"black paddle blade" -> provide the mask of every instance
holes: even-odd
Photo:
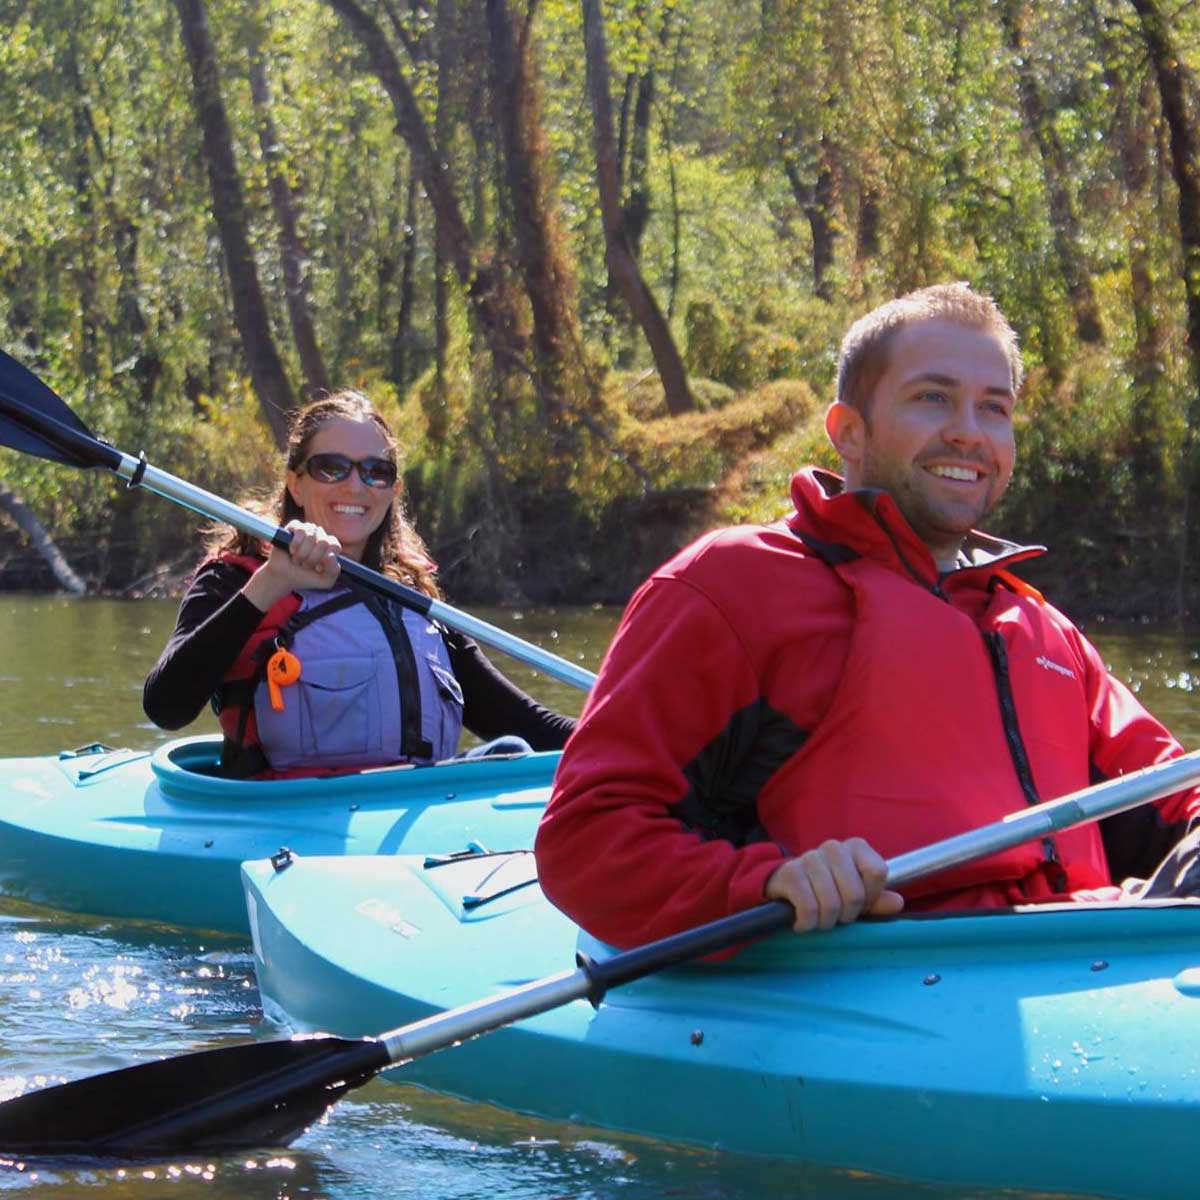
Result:
[[[158,1158],[201,1151],[218,1152],[288,1145],[348,1091],[363,1084],[391,1063],[382,1043],[371,1039],[351,1040],[323,1036],[239,1044],[146,1063],[46,1088],[0,1103],[0,1153],[11,1156]]]
[[[113,450],[98,440],[61,398],[28,369],[4,352],[0,350],[0,444],[39,457],[77,467],[113,466]]]

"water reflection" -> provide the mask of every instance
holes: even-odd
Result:
[[[385,1083],[373,1083],[338,1105],[325,1121],[287,1152],[135,1165],[27,1164],[0,1167],[0,1191],[32,1191],[39,1197],[159,1197],[265,1200],[310,1196],[344,1200],[380,1200],[384,1197],[459,1200],[704,1200],[761,1200],[765,1197],[828,1200],[968,1200],[961,1191],[877,1179],[857,1173],[825,1171],[782,1162],[733,1158],[722,1154],[547,1124]],[[1011,1191],[971,1190],[970,1200],[1017,1200]]]
[[[1190,748],[1200,747],[1200,716],[1194,698],[1200,688],[1200,637],[1195,629],[1165,628],[1141,624],[1119,625],[1100,623],[1088,631],[1111,671],[1128,684],[1137,697]]]
[[[175,602],[0,596],[0,756],[51,753],[95,741],[146,749],[175,735],[151,726],[140,709],[141,685],[174,625]],[[1200,639],[1195,629],[1098,622],[1085,629],[1112,670],[1190,747],[1200,746],[1200,714],[1192,700],[1200,686]],[[620,616],[617,608],[596,606],[528,609],[472,609],[474,615],[595,671]],[[584,694],[496,651],[493,659],[513,680],[548,705],[573,715],[580,711]],[[216,720],[206,710],[186,733],[217,732]]]
[[[142,683],[174,627],[176,602],[0,596],[0,756],[53,753],[96,741],[138,748],[152,747],[176,735],[153,727],[141,710]],[[473,609],[472,614],[594,671],[603,653],[620,612],[613,608],[589,607],[567,609],[505,610]],[[544,703],[566,713],[578,714],[584,694],[496,651],[490,655],[506,674]],[[186,733],[218,732],[215,717],[206,709]]]

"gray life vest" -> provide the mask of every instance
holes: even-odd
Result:
[[[454,756],[462,729],[463,693],[452,669],[441,629],[427,617],[389,602],[340,591],[300,591],[301,606],[276,640],[301,660],[299,680],[281,688],[283,710],[273,709],[265,677],[254,688],[254,713],[262,752],[274,770],[313,767],[365,767],[407,761],[426,764]]]

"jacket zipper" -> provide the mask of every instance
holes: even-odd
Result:
[[[1005,734],[1018,779],[1027,804],[1036,805],[1040,802],[1026,750],[1020,732],[1012,689],[1006,643],[999,632],[982,632],[990,653]],[[1056,891],[1065,891],[1068,882],[1053,837],[1045,836],[1041,840],[1045,862],[1058,868],[1052,880]]]

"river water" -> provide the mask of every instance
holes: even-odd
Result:
[[[0,1163],[0,1191],[39,1197],[150,1198],[279,1200],[300,1196],[347,1200],[419,1197],[423,1200],[636,1200],[669,1197],[693,1200],[902,1200],[934,1196],[965,1200],[1014,1194],[939,1189],[726,1155],[545,1122],[434,1096],[415,1088],[376,1082],[353,1093],[284,1155],[244,1155],[139,1167]],[[24,1085],[78,1077],[157,1057],[258,1036],[279,1036],[262,1017],[248,948],[238,940],[206,937],[167,927],[58,913],[0,900],[0,1099]],[[146,749],[172,736],[150,726],[140,711],[141,682],[173,625],[174,603],[0,596],[0,756],[48,754],[97,741]],[[1200,663],[1195,632],[1098,624],[1087,630],[1113,668],[1190,748],[1200,746]],[[476,615],[593,669],[597,666],[619,614],[613,609],[476,610]],[[541,700],[563,711],[578,712],[581,694],[507,660],[504,670]],[[216,730],[207,713],[187,733]]]

